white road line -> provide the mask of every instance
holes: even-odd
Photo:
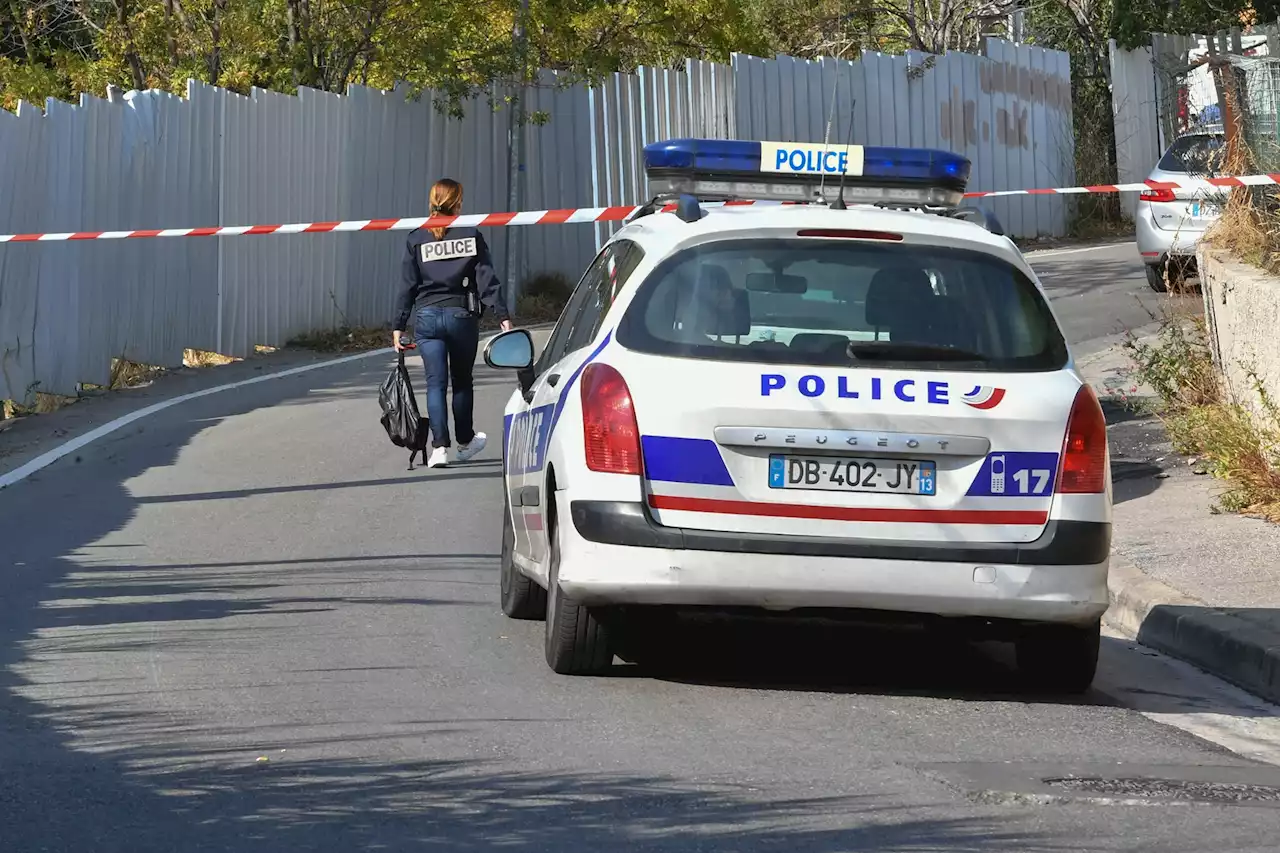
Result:
[[[1108,243],[1078,248],[1068,249],[1035,251],[1024,253],[1024,257],[1031,262],[1042,258],[1055,257],[1088,252],[1117,247],[1136,246],[1136,241],[1117,243]]]
[[[120,417],[66,442],[7,473],[0,473],[0,490],[17,483],[70,454],[136,421],[185,402],[219,393],[372,357],[392,355],[393,349],[385,348],[284,370],[214,387],[168,399]],[[535,350],[539,348],[538,340],[544,345],[551,329],[546,326],[535,326],[527,329],[535,339]],[[482,335],[476,364],[482,364],[483,353],[488,342],[496,333],[489,332]]]
[[[12,471],[0,475],[0,489],[16,484],[66,456],[136,421],[177,405],[193,400],[232,390],[372,357],[390,355],[394,350],[387,348],[301,366],[209,388],[168,399],[143,408],[120,417],[79,436],[33,459]]]

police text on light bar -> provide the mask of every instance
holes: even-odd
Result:
[[[959,155],[937,150],[796,143],[695,139],[676,139],[647,145],[644,154],[651,195],[656,199],[688,193],[704,200],[731,199],[832,202],[841,194],[850,203],[935,207],[954,207],[960,204],[970,172],[971,162]]]

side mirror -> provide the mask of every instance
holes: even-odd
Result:
[[[491,368],[525,370],[531,367],[534,361],[534,347],[530,333],[523,329],[513,329],[494,336],[486,345],[483,355],[485,363]]]

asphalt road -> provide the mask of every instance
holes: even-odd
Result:
[[[1000,650],[942,647],[877,631],[814,635],[796,629],[740,630],[733,644],[678,680],[625,668],[605,679],[558,678],[542,663],[541,624],[508,622],[496,608],[501,468],[497,442],[471,464],[436,472],[410,471],[379,430],[373,393],[388,364],[379,357],[193,401],[140,422],[0,495],[0,850],[189,853],[193,851],[513,850],[804,851],[1274,850],[1280,803],[1174,805],[1147,796],[1186,790],[1225,796],[1265,796],[1280,774],[1151,718],[1174,689],[1148,673],[1149,654],[1108,637],[1100,689],[1076,702],[1019,695]],[[1129,247],[1043,259],[1069,331],[1088,347],[1114,333],[1110,326],[1146,288]],[[496,435],[511,378],[481,370],[478,422]],[[1192,676],[1179,688],[1192,709],[1245,723],[1268,710],[1219,704]],[[1080,799],[1080,776],[1104,778],[1096,798]],[[1137,774],[1168,780],[1147,791],[1119,781]]]
[[[1147,285],[1135,244],[1122,243],[1088,250],[1072,249],[1034,253],[1028,255],[1042,283],[1052,298],[1067,338],[1073,345],[1077,357],[1087,357],[1123,340],[1125,330],[1150,326],[1165,308],[1168,298],[1153,291]]]

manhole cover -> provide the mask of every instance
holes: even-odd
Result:
[[[1046,784],[1076,792],[1131,798],[1143,798],[1156,797],[1169,799],[1232,803],[1265,801],[1280,802],[1280,787],[1251,784],[1132,778],[1063,777],[1043,779]]]

